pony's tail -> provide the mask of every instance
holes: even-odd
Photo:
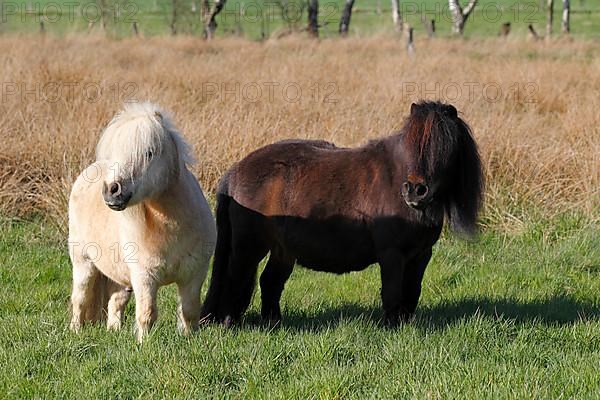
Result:
[[[225,193],[219,193],[217,196],[216,219],[217,223],[217,240],[211,278],[210,286],[201,311],[201,319],[205,321],[214,320],[219,321],[225,317],[219,310],[223,306],[218,304],[227,283],[227,272],[229,261],[229,256],[231,249],[231,225],[229,215],[230,197]]]

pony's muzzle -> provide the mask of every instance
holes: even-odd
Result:
[[[401,192],[404,199],[408,206],[417,209],[422,209],[429,204],[431,199],[429,195],[430,192],[429,187],[425,182],[419,182],[415,183],[407,181],[402,184],[402,188]]]
[[[128,203],[131,198],[132,194],[125,191],[121,183],[117,181],[108,184],[104,183],[103,188],[103,197],[105,202],[107,206],[113,210],[117,211],[121,211],[126,208]]]

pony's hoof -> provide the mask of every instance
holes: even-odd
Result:
[[[281,325],[282,317],[281,312],[277,311],[263,310],[261,314],[261,321],[262,325],[269,329],[273,329]]]
[[[235,322],[234,321],[233,317],[231,315],[227,315],[224,319],[222,323],[225,328],[229,328],[228,329],[233,327]]]
[[[72,322],[69,327],[72,332],[77,334],[78,333],[79,333],[81,328],[81,324]]]
[[[266,329],[273,330],[278,328],[281,327],[282,323],[282,319],[280,318],[262,318],[262,324]]]
[[[107,322],[107,330],[115,332],[120,330],[122,325],[121,322],[121,320],[111,320],[109,317],[109,319]]]

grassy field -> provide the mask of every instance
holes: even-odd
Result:
[[[31,398],[324,398],[600,398],[600,114],[600,50],[593,40],[564,38],[536,43],[515,38],[417,39],[412,57],[397,38],[384,33],[372,37],[315,41],[297,36],[259,42],[227,37],[208,42],[190,36],[110,39],[102,35],[1,35],[0,184],[0,396]],[[378,267],[340,277],[296,269],[283,295],[284,324],[274,331],[258,325],[257,295],[243,327],[229,331],[217,326],[206,327],[188,339],[175,334],[175,290],[171,286],[160,291],[158,324],[142,347],[137,345],[132,333],[133,307],[129,305],[125,330],[111,334],[99,325],[74,336],[67,328],[71,271],[66,250],[66,199],[76,175],[94,159],[94,148],[102,130],[124,101],[154,100],[173,113],[175,123],[192,146],[198,161],[192,168],[210,197],[225,168],[257,147],[284,138],[319,138],[352,147],[400,128],[412,102],[425,98],[452,102],[472,127],[481,152],[487,184],[479,239],[466,243],[444,233],[425,276],[423,296],[414,321],[393,331],[381,327]]]
[[[66,0],[10,1],[5,0],[1,29],[8,32],[37,32],[40,28],[40,20],[44,19],[46,31],[58,34],[87,31],[90,21],[94,23],[93,30],[98,31],[101,25],[100,10],[104,10],[106,14],[105,20],[108,34],[115,37],[132,36],[132,22],[136,22],[142,34],[148,36],[169,34],[174,7],[177,15],[175,26],[178,33],[201,36],[202,26],[200,11],[201,0],[189,1],[154,0],[150,1],[93,1],[87,0],[76,2]],[[279,35],[287,29],[300,30],[307,25],[306,1],[298,0],[280,1],[264,0],[228,0],[224,10],[217,20],[219,36],[240,35],[254,39]],[[540,34],[544,34],[546,16],[545,1],[531,0],[480,0],[467,25],[466,35],[470,37],[482,37],[497,36],[503,23],[508,22],[512,24],[513,35],[525,37],[528,25],[532,24]],[[360,0],[355,3],[350,29],[351,35],[360,36],[393,32],[389,0]],[[420,19],[423,14],[428,19],[436,19],[438,36],[450,36],[451,21],[447,0],[401,1],[401,10],[404,20],[414,27],[416,36],[427,35]],[[600,4],[591,0],[572,1],[571,32],[576,37],[600,37]],[[339,20],[344,6],[344,0],[320,0],[319,18],[322,37],[338,37]],[[554,32],[560,34],[561,2],[555,1],[555,15]],[[107,4],[102,8],[97,4]]]
[[[599,398],[598,372],[600,356],[600,239],[597,226],[573,216],[531,226],[519,236],[488,231],[475,242],[462,242],[445,235],[435,250],[424,280],[424,290],[415,321],[393,331],[381,327],[378,267],[339,277],[296,268],[281,300],[285,319],[281,329],[270,330],[258,325],[259,305],[257,295],[242,327],[231,331],[215,326],[206,327],[187,339],[176,334],[174,287],[163,288],[159,295],[159,320],[148,341],[138,347],[133,336],[133,309],[130,304],[124,331],[109,334],[103,327],[88,327],[78,336],[67,331],[70,267],[65,247],[56,231],[39,224],[4,220],[0,225],[0,282],[0,366],[0,392],[9,398],[278,398],[282,399],[413,398]]]

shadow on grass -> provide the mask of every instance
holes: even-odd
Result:
[[[481,299],[477,298],[465,299],[456,302],[439,304],[429,307],[423,307],[417,310],[417,323],[443,329],[456,323],[477,316],[494,319],[511,320],[518,324],[528,324],[534,322],[549,325],[572,325],[578,322],[589,320],[600,320],[600,309],[589,302],[581,302],[565,296],[556,296],[551,298],[529,301],[522,301],[511,299]]]
[[[600,308],[590,303],[577,301],[564,295],[551,298],[526,302],[509,299],[487,299],[471,298],[449,303],[442,303],[431,306],[422,306],[417,309],[416,318],[409,324],[414,324],[417,328],[428,329],[444,329],[452,326],[462,321],[466,321],[474,317],[480,317],[496,320],[511,320],[518,324],[540,323],[538,324],[565,326],[588,320],[600,320]],[[289,330],[301,332],[318,332],[335,327],[353,321],[363,321],[383,327],[382,318],[383,312],[379,306],[367,306],[351,303],[319,311],[313,314],[297,311],[284,313],[281,327]],[[253,312],[245,317],[244,326],[262,329],[273,329],[273,326],[265,326],[257,313]]]

